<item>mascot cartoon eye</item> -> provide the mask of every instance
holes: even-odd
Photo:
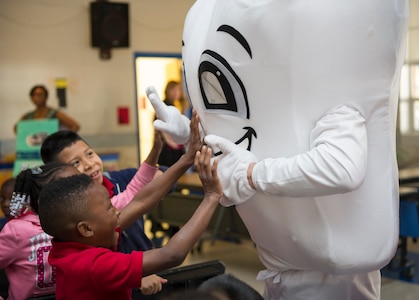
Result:
[[[219,113],[235,115],[240,117],[249,119],[249,109],[246,91],[243,83],[225,59],[215,52],[210,50],[207,50],[202,53],[198,73],[200,89],[203,100],[208,113]]]

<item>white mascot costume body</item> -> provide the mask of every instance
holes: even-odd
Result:
[[[398,239],[398,172],[395,149],[396,117],[398,101],[399,75],[404,56],[404,41],[408,18],[408,0],[293,0],[197,0],[189,12],[185,24],[183,40],[183,60],[185,89],[200,118],[207,144],[220,152],[218,170],[226,193],[221,203],[226,206],[235,205],[257,247],[259,257],[267,269],[258,275],[266,282],[265,299],[380,299],[380,270],[394,255]],[[158,104],[158,97],[151,88],[148,92],[159,119],[154,126],[169,133],[179,141],[185,142],[188,135],[188,121],[173,111]]]

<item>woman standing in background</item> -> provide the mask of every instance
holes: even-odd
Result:
[[[77,132],[80,128],[79,124],[73,119],[61,111],[51,108],[47,106],[48,92],[45,86],[41,85],[35,85],[30,91],[30,97],[32,101],[36,106],[35,110],[27,113],[22,116],[19,121],[24,120],[50,119],[55,118],[59,120],[60,129],[66,129]],[[17,123],[14,127],[14,132],[17,133]]]
[[[169,167],[175,163],[185,152],[184,146],[180,144],[175,143],[172,138],[168,135],[166,133],[162,132],[164,144],[162,151],[159,157],[158,163],[161,165],[167,166]],[[182,113],[187,109],[187,105],[182,95],[182,90],[180,82],[176,81],[169,81],[166,86],[165,91],[165,97],[163,102],[169,106],[174,106]]]

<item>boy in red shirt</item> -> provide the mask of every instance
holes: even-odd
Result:
[[[213,151],[205,146],[195,155],[196,149],[200,148],[198,128],[198,119],[195,113],[191,128],[194,133],[187,153],[173,166],[138,192],[132,201],[120,211],[114,208],[110,202],[109,195],[103,186],[84,174],[57,180],[44,187],[40,197],[39,210],[41,225],[45,231],[54,237],[53,244],[49,259],[50,264],[56,267],[56,299],[131,299],[131,289],[140,286],[142,277],[176,266],[182,263],[187,254],[198,240],[206,228],[222,196],[222,189],[217,173],[217,160],[212,166],[210,160]],[[119,237],[119,232],[128,226],[140,215],[151,209],[173,184],[194,162],[204,187],[205,195],[203,200],[192,217],[172,239],[164,247],[143,252],[137,251],[127,254],[112,251],[116,248]]]

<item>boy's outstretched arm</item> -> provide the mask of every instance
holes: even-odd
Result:
[[[158,160],[163,146],[163,142],[162,137],[160,132],[156,130],[154,135],[154,139],[153,146],[147,158],[143,161],[133,177],[132,178],[124,191],[113,196],[111,200],[113,205],[117,208],[121,209],[128,204],[132,200],[139,190],[141,190],[144,186],[163,173],[157,166]]]
[[[163,139],[161,131],[155,130],[153,147],[152,148],[149,154],[144,161],[144,163],[146,163],[152,166],[154,166],[158,164],[158,159],[161,153],[163,145]]]
[[[183,175],[194,162],[195,155],[202,145],[198,128],[199,120],[197,113],[194,111],[190,125],[191,134],[189,142],[189,146],[187,152],[173,165],[162,174],[143,187],[134,197],[132,201],[127,204],[121,211],[120,220],[120,226],[123,231],[136,220],[149,211],[162,199],[176,182],[182,174]]]
[[[143,261],[143,276],[149,274],[161,271],[178,265],[182,263],[188,253],[198,241],[201,236],[206,229],[218,205],[223,193],[221,183],[218,177],[217,168],[218,162],[216,159],[211,166],[212,150],[204,145],[201,151],[198,151],[195,158],[195,167],[198,173],[205,192],[204,198],[189,221],[172,237],[164,247],[147,251],[144,252]]]

